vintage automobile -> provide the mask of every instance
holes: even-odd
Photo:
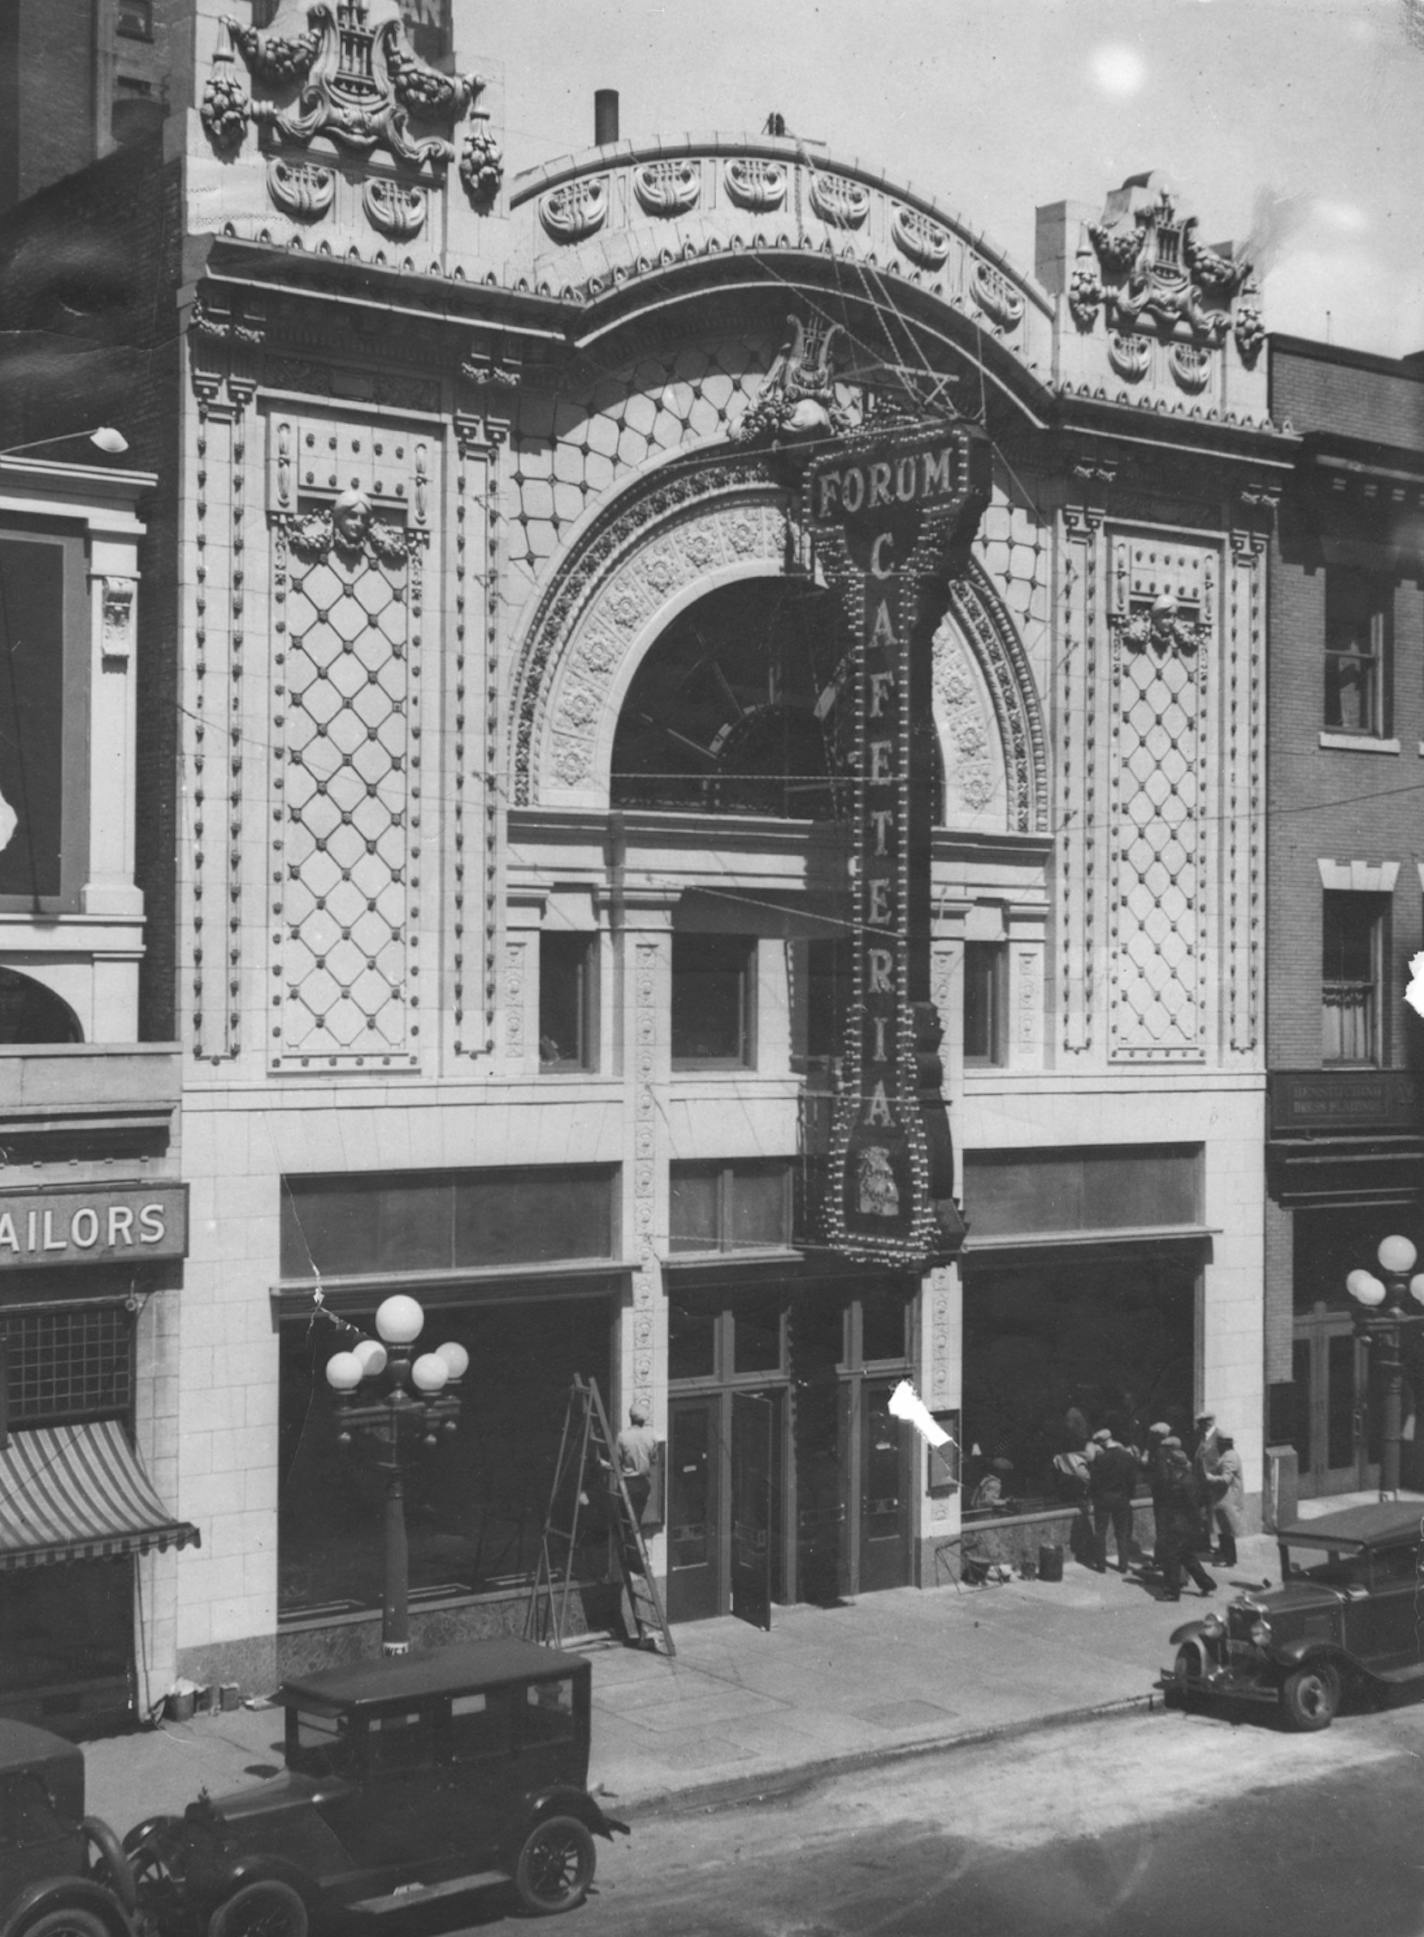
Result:
[[[585,1898],[596,1870],[593,1836],[627,1832],[627,1826],[605,1815],[586,1789],[590,1733],[590,1665],[584,1658],[520,1640],[499,1638],[316,1673],[286,1682],[275,1698],[285,1711],[285,1773],[223,1797],[200,1796],[181,1817],[160,1816],[138,1824],[123,1841],[137,1878],[141,1911],[162,1937],[303,1937],[311,1926],[344,1925],[352,1912],[412,1905],[489,1886],[504,1886],[531,1914],[570,1910]]]
[[[1239,1594],[1225,1609],[1178,1628],[1170,1638],[1177,1651],[1173,1667],[1160,1683],[1187,1706],[1210,1696],[1276,1704],[1284,1725],[1298,1731],[1329,1727],[1347,1693],[1365,1693],[1382,1700],[1398,1689],[1424,1686],[1424,1514],[1420,1504],[1380,1502],[1336,1511],[1279,1530],[1281,1586]]]
[[[133,1873],[114,1832],[99,1819],[84,1816],[85,1774],[81,1749],[43,1729],[18,1722],[0,1721],[0,1937],[132,1937],[135,1888]]]

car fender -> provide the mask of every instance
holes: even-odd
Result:
[[[16,1937],[31,1919],[51,1909],[87,1909],[101,1917],[113,1937],[134,1937],[135,1925],[113,1892],[91,1879],[76,1876],[37,1880],[27,1886],[10,1904],[0,1929],[0,1937]]]
[[[1204,1632],[1204,1621],[1194,1620],[1177,1627],[1170,1635],[1170,1645],[1176,1647],[1187,1641],[1200,1637]]]
[[[516,1842],[521,1843],[535,1823],[551,1815],[572,1815],[581,1820],[591,1832],[612,1840],[614,1833],[631,1834],[629,1826],[617,1819],[607,1816],[587,1791],[571,1785],[557,1785],[530,1795]]]
[[[226,1900],[239,1889],[253,1882],[271,1880],[282,1882],[298,1892],[310,1912],[317,1909],[323,1899],[320,1887],[308,1873],[288,1860],[276,1855],[258,1851],[241,1854],[222,1864],[220,1872],[214,1879],[214,1887],[204,1893],[213,1904]]]
[[[1271,1660],[1283,1672],[1289,1673],[1311,1662],[1325,1663],[1344,1673],[1363,1672],[1352,1658],[1340,1648],[1306,1637],[1281,1642],[1271,1649]]]

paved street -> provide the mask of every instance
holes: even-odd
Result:
[[[978,1937],[1199,1937],[1319,1936],[1415,1937],[1424,1923],[1424,1861],[1417,1830],[1424,1799],[1424,1704],[1380,1714],[1353,1713],[1319,1736],[1287,1736],[1267,1720],[1157,1712],[1070,1727],[983,1748],[965,1748],[787,1793],[763,1804],[642,1824],[610,1853],[601,1844],[598,1895],[569,1922],[587,1937],[941,1937],[960,1930]],[[492,1903],[481,1912],[482,1928],[496,1919]]]

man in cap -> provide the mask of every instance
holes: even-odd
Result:
[[[1102,1427],[1091,1436],[1098,1449],[1089,1469],[1089,1486],[1093,1512],[1094,1552],[1093,1565],[1096,1571],[1106,1572],[1108,1528],[1112,1529],[1118,1555],[1118,1570],[1125,1575],[1128,1571],[1132,1541],[1132,1496],[1137,1474],[1136,1462],[1130,1452],[1116,1440],[1110,1428]]]
[[[1196,1488],[1192,1466],[1175,1434],[1163,1440],[1161,1493],[1158,1511],[1158,1548],[1156,1557],[1164,1576],[1164,1599],[1175,1601],[1180,1598],[1182,1573],[1184,1568],[1204,1596],[1214,1592],[1217,1584],[1203,1569],[1195,1551],[1197,1525]]]

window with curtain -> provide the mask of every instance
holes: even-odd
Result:
[[[1330,730],[1381,738],[1389,733],[1389,660],[1393,595],[1392,584],[1378,575],[1354,569],[1330,567],[1326,579],[1325,676],[1325,727]]]
[[[1382,1060],[1381,1025],[1383,1008],[1380,985],[1384,958],[1384,931],[1389,899],[1383,895],[1326,890],[1323,896],[1322,941],[1322,1061],[1326,1064],[1378,1065]]]

